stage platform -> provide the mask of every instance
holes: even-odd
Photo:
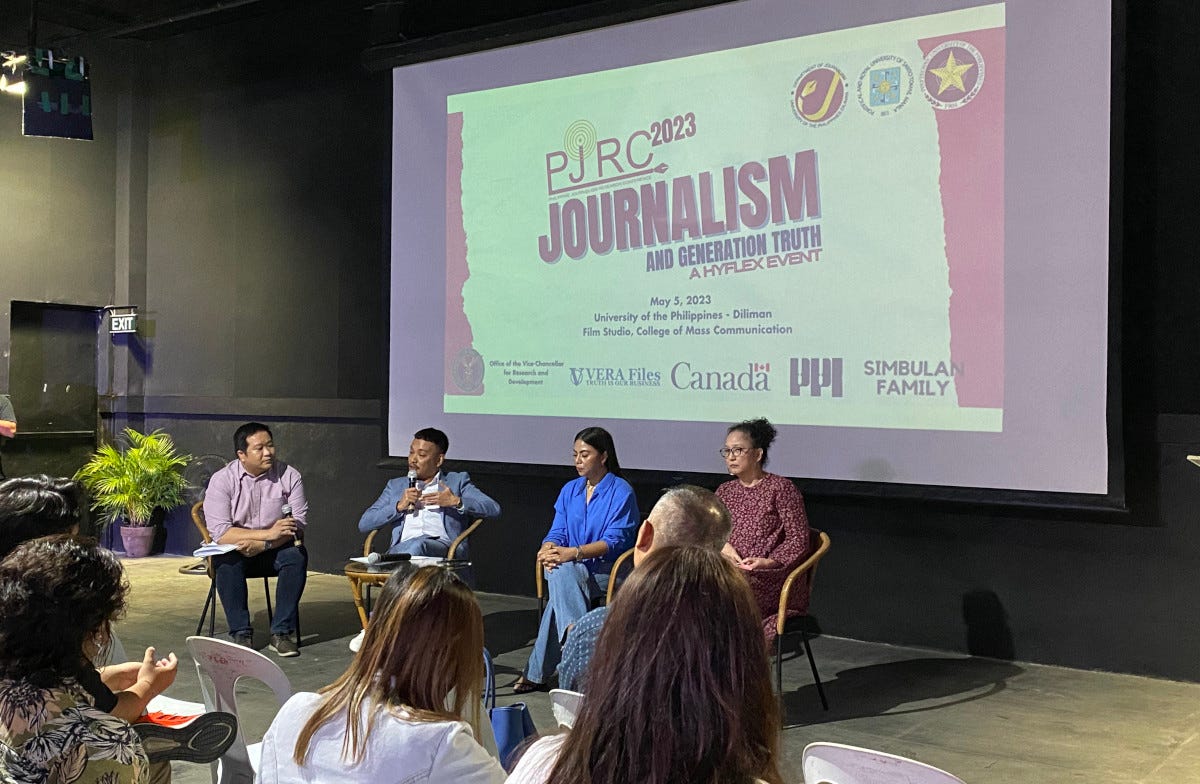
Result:
[[[807,743],[819,740],[866,746],[919,759],[954,773],[970,784],[1098,782],[1121,784],[1140,782],[1200,783],[1200,685],[979,658],[826,636],[813,642],[831,708],[822,712],[804,656],[784,662],[785,702],[789,726],[783,733],[787,781],[800,783],[800,754]],[[168,694],[183,699],[201,700],[196,673],[183,641],[194,631],[207,588],[207,578],[177,574],[178,567],[195,559],[162,556],[125,562],[132,586],[129,613],[116,627],[131,657],[152,643],[163,653],[173,649],[181,658],[180,674]],[[305,645],[299,658],[280,659],[265,647],[270,640],[260,582],[251,583],[249,595],[255,626],[255,647],[278,661],[296,690],[316,690],[342,673],[351,656],[346,643],[360,629],[347,580],[341,575],[310,573],[301,609]],[[516,701],[508,687],[525,662],[536,626],[535,599],[481,593],[488,645],[497,660],[501,703]],[[259,740],[277,709],[272,694],[256,684],[239,694],[248,739]],[[554,729],[546,694],[523,695],[540,730]],[[210,782],[208,767],[175,762],[173,779],[179,784]],[[226,628],[219,614],[218,637]]]

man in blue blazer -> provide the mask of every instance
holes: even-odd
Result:
[[[442,472],[441,468],[449,445],[448,437],[441,431],[434,428],[426,428],[415,432],[408,459],[409,474],[389,481],[377,501],[364,512],[359,521],[359,531],[365,533],[389,525],[394,525],[391,543],[387,552],[445,557],[453,540],[477,517],[498,517],[501,512],[499,504],[474,486],[467,472]],[[460,550],[455,557],[463,557],[467,554]]]

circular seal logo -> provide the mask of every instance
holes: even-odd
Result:
[[[793,93],[793,109],[798,119],[812,126],[822,126],[834,120],[844,109],[846,101],[846,80],[844,74],[834,66],[827,64],[819,64],[809,68],[795,81]]]
[[[469,393],[477,391],[482,385],[484,373],[484,364],[482,355],[469,346],[460,350],[455,357],[451,370],[453,380],[461,391]]]
[[[922,71],[922,85],[925,96],[935,109],[946,110],[959,108],[967,104],[977,95],[983,84],[985,75],[985,64],[981,53],[972,45],[963,41],[947,41],[936,46],[925,59]]]
[[[883,117],[891,115],[903,108],[909,102],[914,86],[914,73],[908,62],[898,56],[883,55],[872,60],[860,74],[857,85],[858,101],[863,110],[872,115]]]
[[[597,132],[594,126],[586,120],[577,120],[569,125],[564,133],[563,150],[571,159],[578,160],[590,156],[591,152],[596,149]]]

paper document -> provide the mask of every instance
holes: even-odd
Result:
[[[418,567],[432,565],[438,565],[444,562],[445,559],[441,557],[430,556],[414,555],[411,559],[411,563]]]
[[[206,712],[206,708],[203,703],[172,698],[161,694],[152,698],[147,704],[146,713],[159,713],[182,716],[192,716]]]
[[[209,543],[203,545],[195,550],[193,554],[194,557],[203,558],[227,553],[237,549],[236,544],[229,544]]]

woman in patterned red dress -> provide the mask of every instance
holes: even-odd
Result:
[[[774,639],[779,599],[783,584],[791,570],[809,554],[810,531],[802,497],[790,479],[764,471],[769,448],[776,436],[776,430],[765,418],[740,422],[730,427],[721,454],[733,479],[721,485],[716,492],[732,514],[733,527],[729,540],[722,552],[744,571],[762,614],[764,634],[769,643]],[[807,584],[799,580],[793,584],[789,597],[788,618],[808,611]]]

